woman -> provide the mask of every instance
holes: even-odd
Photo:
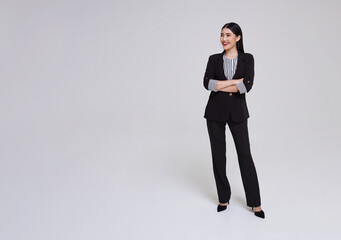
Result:
[[[224,50],[222,53],[214,54],[209,57],[206,69],[203,83],[205,88],[211,91],[207,105],[205,109],[205,115],[210,141],[212,156],[214,174],[219,201],[220,202],[217,208],[218,212],[225,210],[232,194],[226,174],[226,154],[225,127],[227,123],[231,132],[236,148],[241,175],[246,197],[247,204],[258,217],[265,218],[264,212],[261,208],[261,203],[259,185],[256,171],[250,149],[247,120],[249,116],[245,95],[251,90],[253,84],[254,74],[254,59],[252,54],[248,53],[244,53],[242,31],[238,24],[232,22],[224,25],[221,30],[220,40]]]

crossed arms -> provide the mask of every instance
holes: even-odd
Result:
[[[216,91],[233,92],[238,92],[243,93],[247,91],[243,82],[244,78],[240,78],[242,79],[223,80],[219,80],[211,79],[209,80],[208,89],[212,91]]]
[[[214,69],[215,67],[215,62],[212,56],[210,56],[207,65],[203,81],[203,84],[206,89],[217,92],[217,91],[232,92],[243,94],[250,91],[253,85],[254,75],[254,58],[252,54],[249,53],[245,55],[246,59],[244,73],[244,78],[238,79],[222,80],[218,80],[214,79],[215,73]]]

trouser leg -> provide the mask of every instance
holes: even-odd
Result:
[[[242,178],[243,186],[245,191],[247,206],[252,207],[256,207],[261,205],[260,193],[258,180],[256,170],[251,153],[249,139],[247,120],[237,123],[228,121],[228,123],[232,136],[234,140],[237,153],[240,170]]]
[[[231,192],[230,185],[226,175],[226,147],[225,128],[226,122],[219,122],[206,119],[207,121],[207,125],[210,141],[211,150],[213,166],[213,170],[217,189],[218,197],[220,203],[225,203],[230,201]]]

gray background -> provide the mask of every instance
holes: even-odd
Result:
[[[337,229],[341,211],[340,176],[340,77],[340,19],[337,15],[341,6],[340,1],[171,1],[1,1],[0,14],[1,33],[0,156],[0,239],[9,239],[257,239],[339,239],[341,234]],[[227,127],[227,171],[232,190],[231,204],[226,212],[216,213],[217,200],[207,129],[203,115],[210,91],[204,89],[202,82],[208,56],[223,50],[219,40],[221,26],[230,21],[238,23],[243,30],[245,52],[253,53],[255,60],[255,78],[253,88],[246,96],[250,114],[249,127],[251,150],[258,173],[265,219],[256,218],[246,205],[233,139]]]

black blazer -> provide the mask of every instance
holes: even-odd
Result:
[[[219,121],[226,122],[227,120],[231,120],[235,122],[243,121],[250,117],[245,97],[246,93],[217,91],[211,91],[205,110],[204,118]],[[248,93],[251,89],[253,85],[254,75],[254,59],[252,54],[238,51],[238,58],[237,67],[233,79],[237,79],[244,78],[244,84]],[[208,61],[203,81],[204,88],[208,90],[208,84],[210,79],[223,80],[227,80],[224,73],[223,60],[223,54],[225,54],[225,50],[221,53],[210,55]]]

